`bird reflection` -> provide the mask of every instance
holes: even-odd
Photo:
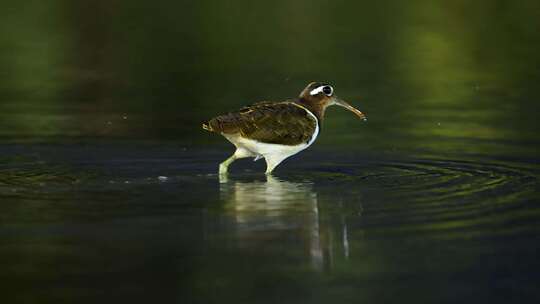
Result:
[[[242,247],[259,246],[270,240],[285,246],[292,246],[296,249],[303,247],[314,269],[321,270],[332,266],[337,251],[345,260],[349,255],[349,243],[346,224],[342,214],[338,221],[321,219],[321,200],[313,189],[313,184],[309,182],[289,182],[267,175],[265,180],[240,181],[232,180],[225,176],[220,179],[220,195],[225,204],[226,210],[233,220],[236,241],[238,246]],[[340,250],[336,250],[334,242],[339,243]],[[333,228],[333,223],[340,227]],[[335,237],[336,232],[341,237]]]

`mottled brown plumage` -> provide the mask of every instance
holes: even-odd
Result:
[[[317,121],[307,112],[305,107],[294,101],[286,101],[282,102],[261,102],[248,107],[245,107],[236,112],[232,112],[215,117],[205,124],[204,128],[213,132],[225,134],[238,134],[243,137],[252,139],[263,143],[267,143],[287,145],[297,145],[303,143],[307,143],[311,138],[317,126]]]

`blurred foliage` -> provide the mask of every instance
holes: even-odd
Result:
[[[368,124],[359,123],[348,113],[330,110],[320,144],[354,145],[361,140],[364,148],[388,149],[437,146],[443,138],[449,150],[467,140],[536,142],[537,125],[535,112],[538,108],[540,69],[540,5],[538,1],[453,1],[449,3],[426,1],[275,1],[270,5],[247,1],[161,1],[150,4],[139,1],[2,1],[0,13],[4,25],[0,31],[0,137],[12,140],[45,140],[98,137],[160,139],[219,143],[221,139],[200,132],[200,122],[213,116],[262,99],[279,99],[295,96],[311,80],[323,80],[334,84],[339,95],[369,114]]]

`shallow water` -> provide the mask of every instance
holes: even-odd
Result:
[[[540,167],[536,159],[482,159],[432,156],[402,157],[328,151],[316,148],[288,161],[272,176],[263,176],[264,165],[247,160],[236,162],[229,177],[221,178],[214,173],[223,153],[200,147],[187,148],[174,145],[100,143],[92,145],[10,145],[1,147],[2,155],[18,155],[3,159],[0,173],[2,240],[1,261],[7,261],[0,277],[5,284],[4,299],[10,302],[67,302],[124,301],[239,302],[276,303],[350,301],[395,301],[404,297],[420,301],[447,302],[464,299],[498,302],[529,300],[537,296],[539,234],[540,230],[539,187]]]

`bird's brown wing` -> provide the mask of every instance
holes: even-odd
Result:
[[[203,124],[203,128],[213,132],[227,134],[237,134],[243,137],[252,139],[260,142],[290,145],[295,145],[308,142],[311,138],[317,127],[317,121],[305,108],[293,102],[286,101],[277,103],[269,102],[261,102],[248,107],[243,108],[238,111],[218,116]]]

